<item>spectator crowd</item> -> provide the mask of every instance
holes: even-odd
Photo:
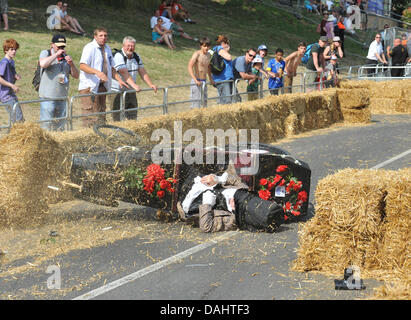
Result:
[[[215,38],[215,45],[208,37],[194,38],[185,32],[181,23],[194,23],[189,12],[176,0],[174,1],[161,1],[150,20],[153,42],[157,44],[165,44],[171,51],[176,49],[172,36],[196,41],[200,46],[192,55],[187,67],[191,80],[191,92],[192,108],[198,108],[207,103],[207,79],[218,91],[218,104],[226,104],[243,100],[233,83],[238,80],[246,80],[248,100],[253,100],[258,98],[263,79],[267,79],[269,92],[273,95],[292,92],[293,81],[297,73],[298,66],[304,63],[307,70],[305,83],[309,91],[317,89],[319,82],[326,87],[338,85],[338,61],[344,58],[344,32],[362,28],[361,11],[356,9],[361,1],[342,0],[336,8],[332,4],[315,1],[309,2],[312,9],[324,16],[317,28],[318,41],[311,44],[302,41],[297,44],[294,52],[285,56],[283,48],[272,49],[272,59],[267,58],[270,50],[265,44],[261,44],[256,48],[250,47],[241,55],[237,57],[232,56],[230,39],[222,33]],[[157,86],[152,82],[140,56],[135,51],[136,39],[128,35],[123,38],[121,50],[112,50],[107,43],[108,33],[107,28],[99,27],[94,30],[93,40],[84,46],[78,67],[68,53],[69,45],[65,36],[60,32],[52,36],[49,49],[42,50],[39,56],[38,95],[41,100],[40,107],[41,126],[48,130],[64,130],[70,78],[79,79],[78,92],[81,96],[82,123],[84,127],[90,127],[97,123],[105,123],[107,104],[112,111],[119,110],[123,92],[127,90],[133,90],[125,95],[125,115],[127,119],[136,119],[138,106],[137,94],[141,89],[137,82],[138,76],[157,93]],[[14,121],[24,121],[23,113],[18,103],[17,94],[20,88],[15,84],[21,77],[17,74],[14,61],[19,45],[15,39],[7,39],[3,44],[4,57],[0,62],[0,100],[10,113],[16,104]],[[378,33],[370,46],[367,57],[367,64],[372,65],[379,63],[387,64],[390,58],[393,66],[403,66],[407,61],[411,62],[411,54],[407,48],[407,39],[395,39],[392,46],[383,47],[382,34]],[[67,3],[57,2],[57,22],[55,30],[66,30],[81,35],[86,34],[77,19],[67,14]],[[403,69],[398,68],[392,71],[392,76],[403,76]],[[112,115],[114,121],[120,121],[120,114],[115,111]]]

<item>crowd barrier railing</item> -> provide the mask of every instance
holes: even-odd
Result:
[[[126,94],[135,94],[136,90],[130,90],[118,92],[93,93],[76,95],[68,98],[56,99],[41,99],[16,102],[9,111],[9,117],[6,125],[1,125],[0,129],[5,129],[10,130],[11,126],[16,120],[16,109],[18,105],[38,103],[45,101],[67,101],[65,117],[55,118],[48,120],[41,120],[35,121],[39,123],[63,121],[65,129],[70,130],[74,130],[73,121],[85,117],[90,117],[102,115],[106,115],[118,113],[120,121],[127,119],[126,113],[134,111],[139,112],[148,109],[158,109],[163,114],[171,113],[170,108],[172,106],[190,103],[190,108],[197,107],[206,108],[210,102],[215,101],[219,104],[222,104],[222,99],[226,98],[229,103],[234,103],[242,100],[241,97],[248,94],[247,90],[240,90],[240,84],[246,80],[241,79],[218,82],[213,87],[217,88],[219,84],[230,83],[230,94],[220,95],[212,96],[205,94],[206,90],[210,93],[211,82],[203,82],[199,89],[200,93],[200,97],[196,99],[191,99],[191,93],[187,91],[186,95],[190,99],[170,101],[170,91],[176,89],[182,89],[186,88],[190,89],[197,84],[187,84],[164,87],[159,87],[157,90],[162,93],[161,103],[138,106],[134,108],[126,109]],[[411,78],[411,64],[404,66],[363,65],[349,66],[337,68],[340,79],[366,79],[378,81],[383,80],[392,80],[407,79]],[[293,86],[283,87],[279,90],[279,94],[284,94],[298,92],[306,93],[315,90],[321,90],[332,85],[330,81],[324,79],[325,72],[307,71],[296,73]],[[83,114],[80,110],[80,114],[74,114],[75,103],[82,98],[102,95],[120,95],[119,110],[113,110],[109,107],[103,112],[98,112]],[[258,98],[262,98],[269,93],[273,93],[271,89],[265,89],[266,78],[262,77],[257,94]],[[404,77],[392,77],[390,73],[392,69],[397,69],[400,68],[404,69]],[[308,83],[306,77],[312,73],[317,73],[318,81]],[[148,89],[143,89],[137,93],[152,92],[155,90],[150,88]],[[375,69],[375,73],[369,73],[368,69]],[[9,104],[0,104],[7,109]]]

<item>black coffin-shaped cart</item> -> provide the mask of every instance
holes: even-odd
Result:
[[[116,206],[118,200],[155,208],[177,214],[177,202],[182,200],[181,185],[194,169],[204,174],[214,174],[221,175],[227,168],[230,162],[234,164],[237,173],[244,183],[249,186],[249,191],[267,200],[273,200],[282,205],[284,209],[296,215],[302,215],[307,212],[310,187],[311,171],[307,163],[297,159],[284,150],[270,145],[258,144],[258,147],[247,145],[226,146],[222,148],[213,147],[207,148],[166,147],[153,159],[153,150],[152,146],[140,147],[120,147],[114,151],[89,153],[77,153],[72,155],[71,180],[78,187],[73,190],[76,197],[89,201],[105,205]],[[192,163],[186,159],[194,159],[194,154],[199,161]],[[158,156],[168,160],[158,163]]]

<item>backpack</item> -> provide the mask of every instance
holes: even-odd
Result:
[[[39,60],[36,68],[32,82],[33,85],[35,90],[38,91],[39,91],[39,88],[42,74],[44,70],[40,67]],[[47,50],[49,57],[51,54],[51,49]]]
[[[211,55],[209,66],[210,66],[211,73],[215,74],[219,74],[224,70],[225,66],[224,58],[220,55],[218,53],[216,50],[211,50],[209,51]]]
[[[308,45],[306,49],[306,51],[302,58],[302,60],[303,64],[307,64],[308,61],[311,55],[311,50],[313,45],[315,45],[315,43]]]
[[[127,56],[123,54],[122,50],[121,50],[114,48],[112,51],[113,58],[116,53],[119,53],[123,56],[124,60],[124,64],[126,65],[127,61]],[[137,63],[139,66],[141,61],[139,55],[135,52],[133,52],[133,57],[137,62]],[[133,71],[137,71],[135,70],[129,70],[129,72]]]

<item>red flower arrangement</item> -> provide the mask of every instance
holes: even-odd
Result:
[[[284,214],[285,221],[290,216],[298,216],[301,214],[300,210],[302,206],[307,200],[308,196],[306,191],[302,190],[303,185],[302,182],[292,175],[287,165],[279,165],[276,169],[275,175],[265,178],[260,179],[259,183],[260,187],[258,194],[261,199],[270,200],[276,197],[276,201],[282,203],[285,216]],[[284,201],[280,201],[278,197],[284,197]]]
[[[152,195],[155,194],[161,200],[165,195],[167,191],[171,193],[175,191],[172,185],[176,183],[176,180],[172,178],[165,178],[165,171],[160,165],[156,164],[150,164],[146,169],[146,174],[142,180],[144,186],[143,189]]]
[[[136,188],[140,190],[144,190],[153,197],[160,199],[164,198],[167,192],[172,193],[175,191],[174,185],[176,182],[176,180],[172,178],[166,176],[166,172],[160,165],[156,164],[151,164],[146,167],[145,174],[144,174],[142,169],[138,168],[131,167],[124,173],[126,185],[131,188]]]

